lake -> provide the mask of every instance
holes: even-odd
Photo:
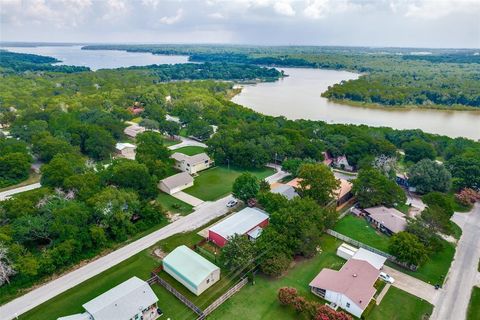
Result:
[[[449,111],[422,109],[381,109],[354,107],[332,102],[320,96],[328,87],[343,80],[356,79],[358,74],[343,71],[301,68],[282,68],[289,76],[278,81],[251,85],[244,85],[241,93],[234,97],[232,101],[262,113],[275,116],[284,116],[290,119],[301,119],[322,120],[329,123],[362,124],[373,126],[384,126],[399,129],[420,129],[426,132],[435,133],[455,137],[461,136],[477,140],[480,139],[480,112],[460,111]],[[188,56],[155,55],[148,53],[142,53],[107,50],[81,50],[81,46],[46,46],[44,47],[2,47],[10,51],[51,56],[61,60],[62,64],[84,66],[90,67],[93,71],[103,68],[112,68],[158,64],[188,63]]]
[[[278,81],[251,85],[242,85],[242,92],[234,97],[232,101],[264,114],[275,116],[284,116],[290,119],[300,119],[321,120],[331,123],[356,124],[363,124],[371,126],[383,126],[398,129],[420,129],[426,132],[446,135],[452,137],[467,137],[475,140],[480,139],[480,111],[448,111],[429,109],[395,109],[355,107],[332,102],[325,98],[321,97],[321,93],[327,90],[328,86],[338,83],[343,80],[356,79],[358,74],[343,71],[300,68],[282,68],[289,76]]]
[[[5,49],[14,52],[34,54],[53,57],[63,62],[58,64],[66,65],[85,66],[95,70],[106,68],[115,68],[135,66],[140,66],[156,64],[167,64],[188,63],[188,56],[172,55],[154,55],[150,53],[131,52],[107,50],[81,50],[81,46],[42,46],[40,47],[0,47],[1,49]]]

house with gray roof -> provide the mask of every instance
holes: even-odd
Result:
[[[189,174],[193,175],[201,171],[212,167],[214,163],[206,153],[202,153],[191,156],[178,152],[176,152],[170,157],[175,160],[175,168],[184,172],[188,172]]]
[[[158,299],[148,283],[136,277],[133,277],[82,305],[86,312],[58,318],[57,320],[127,320],[136,319],[153,320],[159,317],[157,306]]]
[[[164,271],[169,274],[193,293],[198,296],[210,287],[220,279],[220,268],[203,257],[186,246],[182,245],[175,249],[164,258],[162,262],[162,266]]]
[[[194,182],[193,177],[189,173],[185,172],[180,173],[176,174],[161,180],[158,185],[159,189],[164,192],[171,195],[189,187],[193,186]]]
[[[299,196],[294,187],[289,185],[283,184],[279,184],[275,186],[271,189],[272,194],[273,193],[280,194],[286,198],[286,199],[291,200],[294,198]]]
[[[381,231],[387,234],[387,235],[391,235],[405,230],[407,226],[407,220],[405,215],[401,212],[394,208],[389,208],[382,206],[373,207],[364,209],[366,219],[370,222]]]

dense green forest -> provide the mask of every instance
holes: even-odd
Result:
[[[348,102],[397,107],[410,106],[445,108],[453,107],[458,109],[474,107],[480,107],[480,57],[478,50],[468,49],[432,49],[321,47],[262,47],[240,46],[145,45],[98,45],[83,47],[90,50],[101,49],[111,49],[146,52],[161,54],[188,54],[193,62],[228,62],[285,67],[305,67],[347,70],[362,73],[359,79],[340,83],[329,88],[323,95],[328,98]]]
[[[51,65],[60,61],[54,58],[50,57],[42,56],[31,54],[27,54],[15,53],[4,50],[0,50],[0,68],[17,72],[30,71],[43,71],[62,72],[69,73],[74,72],[89,71],[90,69],[86,67],[75,66],[57,65]]]
[[[137,160],[111,160],[115,143],[124,139],[125,121],[138,117],[130,108],[134,105],[145,109],[141,115],[145,123],[166,133],[179,133],[179,125],[165,119],[166,114],[179,117],[189,131],[216,125],[219,130],[207,141],[208,151],[218,164],[227,164],[248,168],[263,167],[267,162],[294,159],[321,161],[324,150],[336,156],[345,154],[356,169],[369,168],[373,162],[382,157],[397,159],[397,149],[402,148],[413,165],[420,184],[425,172],[441,172],[448,181],[444,185],[454,191],[467,187],[479,189],[480,185],[480,144],[471,140],[427,134],[417,130],[398,130],[349,125],[331,125],[320,121],[288,120],[282,117],[265,116],[231,102],[229,98],[233,87],[233,82],[208,80],[163,82],[158,70],[176,72],[176,67],[147,67],[67,73],[42,71],[21,72],[1,71],[0,92],[1,123],[15,139],[0,137],[1,164],[0,169],[0,184],[10,184],[26,178],[32,158],[42,162],[41,173],[42,188],[0,203],[0,249],[8,251],[7,258],[13,269],[9,285],[0,286],[0,302],[6,301],[23,289],[86,258],[90,258],[127,239],[167,223],[162,205],[157,199],[157,181],[172,172],[168,149],[163,145],[163,135],[150,131],[137,137]],[[244,72],[228,64],[205,64],[213,74],[204,73],[206,78],[218,77],[222,80],[240,74],[257,78],[259,74],[270,77],[269,69],[249,68]],[[438,156],[446,160],[443,165],[429,163]],[[422,159],[413,157],[419,152],[423,154]]]

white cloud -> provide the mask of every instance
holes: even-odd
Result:
[[[430,20],[439,19],[454,13],[469,13],[476,12],[480,15],[480,0],[391,0],[390,7],[393,13],[402,12],[406,17]]]
[[[179,8],[174,16],[165,16],[160,19],[160,23],[170,25],[174,24],[178,22],[182,19],[183,15],[183,10],[181,7],[180,10]]]
[[[215,12],[208,15],[208,16],[213,19],[221,20],[226,18],[225,15],[220,12]]]
[[[281,15],[289,16],[293,16],[295,15],[295,11],[291,5],[290,3],[283,1],[281,2],[277,2],[274,4],[274,8],[275,12]]]
[[[329,10],[329,0],[312,0],[308,1],[306,6],[303,12],[306,17],[314,19],[318,19],[324,17]]]

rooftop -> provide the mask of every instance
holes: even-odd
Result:
[[[218,267],[203,257],[184,245],[181,245],[168,254],[163,260],[163,264],[167,265],[181,275],[181,277],[189,283],[196,287],[202,283],[212,272],[219,269]]]
[[[109,320],[113,319],[120,320],[129,320],[141,310],[146,308],[158,301],[158,298],[148,284],[148,283],[136,277],[133,277],[109,290],[83,305],[84,309],[96,320]]]
[[[394,208],[387,208],[383,206],[379,206],[377,207],[373,207],[364,209],[364,211],[368,213],[372,219],[379,222],[394,233],[404,231],[407,225],[407,221],[404,214]]]
[[[376,292],[374,285],[379,275],[380,271],[367,262],[361,260],[349,259],[342,267],[339,271],[325,268],[311,281],[310,286],[327,290],[343,294],[349,298],[354,303],[358,305],[361,309],[365,309]]]
[[[182,153],[176,152],[171,155],[171,156],[174,160],[179,161],[184,161],[190,164],[191,165],[195,165],[199,163],[205,163],[206,161],[210,161],[210,157],[205,153],[202,153],[191,156]]]
[[[383,266],[384,265],[387,258],[385,257],[360,247],[352,257],[352,259],[355,259],[365,261],[369,263],[378,270],[380,270]]]
[[[209,230],[214,232],[226,239],[236,234],[242,235],[246,233],[254,228],[259,224],[269,218],[269,215],[265,212],[257,208],[253,208],[247,207],[223,220],[211,227]]]
[[[116,143],[115,149],[116,147],[116,149],[121,151],[125,149],[126,148],[135,148],[137,147],[133,144],[129,143]]]
[[[274,186],[272,186],[271,192],[283,195],[286,199],[290,200],[298,196],[298,195],[295,190],[295,188],[289,185],[283,184],[277,184]]]
[[[164,184],[170,189],[187,184],[193,182],[193,177],[189,174],[186,172],[183,172],[176,174],[166,178],[162,180],[159,182]]]

